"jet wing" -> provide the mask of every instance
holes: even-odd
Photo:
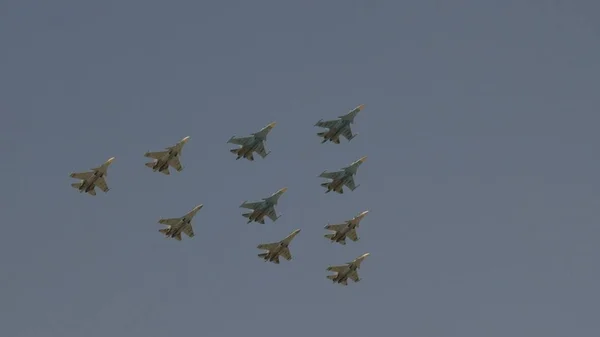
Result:
[[[325,229],[337,232],[342,231],[345,227],[346,229],[346,224],[332,224],[325,226]]]
[[[348,140],[351,140],[354,136],[351,129],[350,125],[348,125],[342,130],[340,134],[345,138]]]
[[[179,223],[181,219],[179,218],[171,218],[167,219],[160,219],[158,222],[158,223],[170,226],[174,226],[178,224]]]
[[[144,154],[145,157],[155,159],[159,159],[163,157],[168,154],[168,151],[159,151],[157,152],[148,152]]]
[[[271,207],[266,213],[266,214],[274,223],[278,218],[277,214],[276,212],[274,208],[275,207]]]
[[[346,276],[350,279],[355,282],[358,282],[359,281],[359,277],[357,272],[355,271],[351,272]]]
[[[108,192],[109,189],[105,180],[104,177],[99,177],[95,182],[95,186],[96,186],[102,190],[104,192]]]
[[[346,265],[338,265],[336,266],[331,266],[326,269],[329,271],[340,273],[347,271],[350,268]]]
[[[351,176],[345,181],[344,185],[346,185],[350,190],[354,190],[356,187],[354,180],[352,176]]]
[[[256,247],[259,249],[266,250],[270,251],[275,249],[278,245],[278,243],[267,243],[265,244],[260,244]]]
[[[191,224],[187,223],[182,229],[182,232],[186,234],[187,236],[191,238],[195,235],[192,227]]]
[[[179,157],[174,157],[169,160],[168,164],[176,170],[180,172],[183,168],[180,162]]]
[[[284,258],[289,261],[292,259],[292,256],[290,251],[289,248],[284,248],[280,251],[280,255]]]
[[[254,141],[255,138],[252,136],[248,136],[250,137],[233,137],[229,139],[228,143],[230,143],[243,146],[246,145],[247,145],[253,141]]]
[[[243,202],[240,206],[241,208],[245,208],[254,210],[257,208],[258,208],[263,205],[263,202],[261,201],[257,202]]]
[[[70,177],[77,179],[84,180],[86,180],[91,177],[94,173],[95,172],[82,172],[78,173],[72,173],[71,172]]]
[[[255,151],[263,158],[264,158],[270,153],[266,151],[266,148],[264,142],[260,142],[256,148]]]
[[[357,233],[355,229],[351,229],[346,235],[349,239],[355,242],[358,241],[359,238]]]
[[[338,120],[334,120],[324,121],[321,120],[314,125],[316,126],[330,129],[334,127],[335,127],[338,122]]]
[[[329,179],[334,179],[338,178],[342,173],[343,175],[343,171],[337,171],[333,172],[324,172],[319,175],[319,177]]]

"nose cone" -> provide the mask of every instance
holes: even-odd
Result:
[[[197,206],[192,210],[195,212],[199,211],[203,206],[203,204],[201,204]]]
[[[367,253],[363,254],[360,258],[361,260],[364,259],[370,255],[370,253]]]
[[[363,110],[365,106],[366,105],[362,104],[360,105],[356,108],[359,112],[360,111]]]
[[[363,163],[366,161],[367,157],[368,156],[365,156],[361,158],[357,161],[362,164]]]
[[[111,164],[115,159],[115,157],[112,157],[108,159],[106,163],[109,164]]]
[[[271,129],[275,127],[276,126],[276,122],[273,122],[269,124],[268,123],[267,128]]]
[[[281,189],[276,193],[278,194],[282,194],[286,192],[288,188],[286,187],[285,187]]]
[[[186,143],[190,138],[190,136],[188,136],[184,137],[181,141],[182,143]]]
[[[362,218],[366,216],[369,212],[369,210],[367,210],[362,212],[357,216],[360,218]]]
[[[301,229],[296,229],[296,230],[292,232],[293,237],[294,236],[301,232]]]

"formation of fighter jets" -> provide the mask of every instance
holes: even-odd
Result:
[[[236,160],[243,158],[253,162],[255,152],[264,159],[271,152],[266,150],[266,144],[267,136],[276,125],[273,121],[260,130],[246,137],[232,137],[226,142],[240,146],[229,151],[237,155]],[[323,139],[321,143],[330,142],[340,144],[340,135],[350,141],[358,135],[352,133],[351,127],[357,114],[365,108],[362,104],[335,120],[319,121],[314,125],[328,130],[316,134]],[[190,137],[186,136],[174,145],[157,152],[147,152],[143,155],[154,160],[144,165],[155,171],[170,176],[170,166],[178,172],[184,170],[180,160],[183,147],[189,141]],[[275,208],[281,196],[286,192],[288,188],[282,188],[270,196],[254,202],[245,201],[239,206],[252,211],[242,214],[248,224],[253,222],[265,224],[265,216],[274,222],[282,215],[277,214]],[[334,191],[339,194],[344,194],[344,185],[352,192],[359,186],[355,184],[354,177],[357,173],[359,166],[365,162],[366,155],[339,170],[331,172],[325,171],[317,177],[331,180],[320,185],[326,188],[325,194]],[[115,161],[113,156],[101,165],[85,172],[71,173],[69,177],[81,180],[70,185],[77,189],[81,192],[96,196],[96,186],[105,193],[109,191],[106,180],[108,167]],[[167,227],[159,230],[166,238],[173,238],[181,242],[183,233],[190,238],[195,236],[191,221],[203,207],[201,203],[180,218],[162,218],[157,222]],[[355,217],[340,224],[327,224],[324,229],[332,232],[323,236],[331,242],[346,245],[346,238],[355,242],[359,240],[357,230],[363,218],[367,215],[369,211],[363,211]],[[263,259],[276,264],[280,263],[280,256],[289,261],[293,259],[289,246],[293,239],[300,233],[301,229],[296,229],[281,241],[270,243],[259,244],[256,248],[267,251],[257,255]],[[348,285],[348,278],[354,282],[360,281],[357,271],[363,261],[371,253],[366,253],[347,263],[328,267],[327,270],[336,273],[326,277],[334,283]]]

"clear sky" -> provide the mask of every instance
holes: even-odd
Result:
[[[152,0],[74,1],[4,1],[0,2],[0,148],[2,152],[0,202],[3,229],[0,238],[0,335],[8,337],[300,336],[525,337],[600,336],[599,193],[600,24],[596,1],[341,1],[160,1]],[[361,103],[366,105],[352,127],[360,136],[340,145],[320,144],[314,122],[340,116]],[[233,135],[247,135],[276,120],[266,146],[273,152],[264,160],[236,161],[226,141]],[[165,176],[145,168],[144,152],[161,150],[188,135],[192,137],[183,150],[183,172]],[[84,171],[116,156],[107,176],[110,192],[92,197],[70,187],[69,173]],[[276,210],[284,215],[275,223],[246,224],[239,203],[264,198],[282,187],[288,187]],[[366,154],[355,180],[360,186],[354,193],[324,195],[319,172],[339,169]],[[360,241],[343,246],[330,244],[324,237],[324,225],[343,221],[366,209],[372,210],[359,228]],[[162,237],[158,218],[182,216],[200,202],[205,205],[193,221],[196,237],[179,242]],[[294,260],[277,265],[261,262],[256,245],[281,239],[297,227],[303,230],[290,245]],[[359,271],[363,281],[343,287],[326,280],[326,266],[347,262],[365,252],[371,252]]]

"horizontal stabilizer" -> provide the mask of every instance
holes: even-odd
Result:
[[[147,163],[144,165],[150,168],[153,168],[155,164],[154,162],[150,162],[148,163]]]
[[[324,187],[328,187],[329,183],[327,182],[323,183],[321,183],[321,186]]]
[[[244,217],[249,218],[252,213],[245,213],[241,215]]]
[[[322,137],[326,135],[326,132],[321,132],[317,133],[317,135]]]
[[[262,253],[257,255],[262,258],[266,258],[268,254],[269,253]]]
[[[230,152],[236,154],[237,154],[238,150],[239,149],[231,149]]]
[[[169,229],[167,228],[163,229],[159,229],[159,233],[160,232],[164,234],[168,234],[167,233]]]
[[[78,183],[73,183],[70,185],[74,188],[79,189],[83,183],[81,182],[76,182]]]
[[[335,279],[337,275],[329,275],[328,274],[327,279],[334,280]]]
[[[334,236],[336,235],[334,234],[325,234],[324,237],[330,240],[333,240]]]

